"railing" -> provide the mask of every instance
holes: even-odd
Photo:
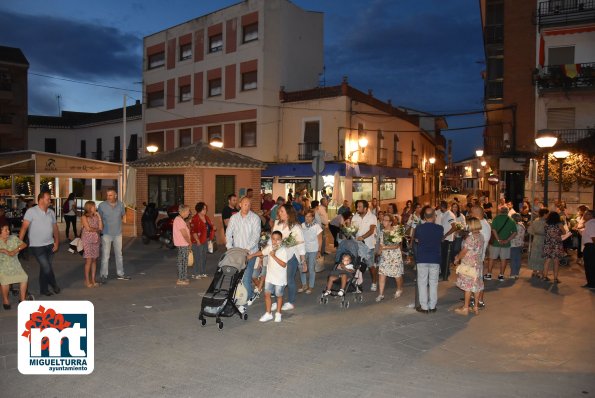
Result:
[[[492,25],[487,27],[486,25],[484,33],[486,44],[499,44],[503,43],[503,39],[504,33],[503,25]]]
[[[495,80],[493,81],[488,81],[486,85],[486,98],[489,100],[502,100],[503,98],[503,81],[499,80]]]
[[[413,168],[414,169],[419,167],[419,156],[417,155],[412,155],[411,158],[411,168]]]
[[[378,157],[377,162],[378,165],[386,165],[388,159],[387,148],[378,148],[378,154],[377,152]]]
[[[543,67],[541,70],[535,70],[533,78],[539,90],[560,90],[558,89],[568,90],[590,88],[595,88],[595,63],[589,63],[574,64],[560,65],[551,65]]]
[[[579,144],[583,143],[588,144],[594,140],[595,140],[595,128],[591,128],[589,129],[569,129],[553,130],[553,132],[557,134],[559,139],[558,143],[559,142],[563,144]]]
[[[595,0],[547,0],[539,3],[537,9],[537,23],[540,27],[550,25],[567,25],[595,21]]]
[[[402,151],[394,151],[393,156],[394,154],[393,163],[393,167],[402,167]]]
[[[484,136],[484,152],[485,156],[497,156],[503,153],[505,149],[503,138],[500,136]]]
[[[119,162],[122,160],[121,157],[121,150],[110,150],[109,153],[109,161],[112,162]]]
[[[313,152],[319,150],[320,148],[321,143],[317,142],[316,143],[310,142],[305,142],[303,143],[299,143],[298,146],[298,159],[301,160],[312,160],[314,156],[313,157]]]
[[[97,151],[99,152],[91,152],[91,158],[94,159],[99,160],[103,160],[103,152],[101,151]]]

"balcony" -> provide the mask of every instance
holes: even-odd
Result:
[[[505,145],[502,136],[484,136],[484,152],[485,156],[498,156],[505,152]]]
[[[313,152],[316,151],[320,150],[321,143],[317,142],[316,143],[310,142],[304,142],[298,144],[298,159],[301,160],[312,160],[314,156],[313,157]]]
[[[485,90],[486,100],[494,102],[494,101],[498,102],[502,102],[503,96],[503,80],[492,80],[486,82]]]
[[[551,26],[561,26],[594,22],[595,20],[595,0],[548,0],[539,2],[537,9],[536,17],[539,28]]]
[[[387,148],[378,148],[377,159],[377,164],[380,165],[387,165],[388,157]]]
[[[411,158],[411,168],[414,169],[419,167],[419,156],[417,155],[412,155]]]
[[[504,28],[502,24],[498,25],[486,26],[484,32],[484,39],[487,44],[503,44]]]
[[[393,155],[393,167],[402,167],[402,151],[394,151]]]
[[[595,62],[589,63],[544,66],[541,70],[535,70],[533,78],[540,92],[555,91],[586,90],[595,89]]]
[[[593,153],[595,150],[595,128],[589,128],[587,129],[569,129],[553,130],[553,132],[557,134],[559,138],[556,146],[570,150],[575,149],[582,152]]]

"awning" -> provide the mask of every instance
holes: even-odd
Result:
[[[262,173],[262,178],[283,177],[311,177],[315,174],[310,163],[286,163],[280,164],[267,164],[266,168]],[[378,166],[362,164],[359,164],[354,167],[349,166],[349,176],[367,176],[371,177],[378,176],[397,178],[412,178],[413,174],[411,169]],[[333,175],[338,172],[340,176],[345,176],[346,170],[346,163],[331,163],[327,162],[321,175]]]

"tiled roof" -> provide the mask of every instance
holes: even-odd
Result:
[[[43,127],[62,128],[66,129],[77,128],[97,124],[120,121],[122,120],[122,107],[95,113],[63,111],[61,116],[48,116],[28,115],[28,125],[31,127]],[[127,106],[126,110],[127,114],[127,120],[133,120],[142,118],[142,104],[138,101],[135,105]]]
[[[29,66],[29,62],[21,50],[21,49],[12,47],[0,46],[0,63],[4,62],[6,63],[19,64]]]
[[[200,142],[191,145],[177,148],[171,151],[154,154],[129,163],[133,167],[139,168],[143,167],[154,168],[195,167],[245,168],[254,168],[263,169],[267,166],[262,162],[253,158],[246,156],[221,148],[216,148],[210,145]]]

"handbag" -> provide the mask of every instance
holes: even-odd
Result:
[[[192,249],[190,249],[188,255],[188,257],[187,266],[190,267],[194,265],[194,257]]]
[[[477,272],[476,268],[470,265],[464,264],[459,264],[456,268],[456,273],[460,275],[472,278],[477,278]]]
[[[208,253],[214,253],[214,242],[211,240],[208,241],[208,245],[207,249]]]

